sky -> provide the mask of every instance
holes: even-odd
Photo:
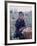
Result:
[[[16,11],[17,9],[18,13],[20,11],[26,12],[24,11],[32,11],[32,7],[28,6],[22,6],[24,7],[20,6],[12,6],[11,5],[10,10]]]
[[[26,12],[24,11],[32,11],[32,6],[34,5],[28,4],[22,4],[10,3],[9,6],[10,10],[16,11],[17,9],[18,13],[20,11]]]

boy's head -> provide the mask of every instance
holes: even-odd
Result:
[[[23,20],[24,16],[23,12],[19,12],[19,17],[22,21]]]

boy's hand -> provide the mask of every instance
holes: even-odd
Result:
[[[23,26],[21,29],[18,30],[21,31],[25,28]]]
[[[20,32],[22,29],[19,29]]]

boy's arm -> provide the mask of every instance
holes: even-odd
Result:
[[[23,23],[24,27],[26,27],[25,20]]]
[[[23,20],[23,27],[18,30],[21,31],[26,28],[25,22]]]
[[[19,24],[18,19],[15,24],[15,27],[18,28],[19,28]]]

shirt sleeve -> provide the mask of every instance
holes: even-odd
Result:
[[[19,28],[19,24],[18,19],[15,24],[15,26],[18,30]]]
[[[23,26],[26,27],[25,21],[23,21]]]

